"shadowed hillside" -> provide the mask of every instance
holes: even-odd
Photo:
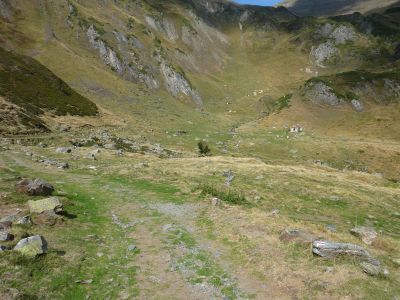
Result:
[[[400,4],[399,0],[383,0],[379,1],[373,0],[334,0],[336,1],[328,0],[285,0],[279,4],[287,7],[291,11],[300,16],[329,16],[353,13],[356,12],[366,13],[370,12],[384,9],[388,7]]]

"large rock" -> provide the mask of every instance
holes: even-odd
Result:
[[[316,238],[315,236],[307,232],[301,230],[295,229],[285,229],[281,234],[279,238],[281,240],[280,241],[288,243],[288,242],[292,242],[305,244],[309,244],[313,242]]]
[[[31,200],[28,201],[28,205],[31,213],[35,213],[40,214],[44,212],[53,211],[51,212],[57,213],[62,212],[63,208],[63,206],[61,202],[58,197],[49,197],[51,198],[47,198],[35,201]]]
[[[317,240],[312,243],[312,252],[316,255],[323,257],[331,258],[342,255],[355,256],[363,258],[370,258],[370,254],[366,250],[360,246],[354,244],[348,243],[341,243],[321,240]]]
[[[377,237],[377,233],[374,228],[370,227],[359,226],[359,227],[352,228],[350,231],[351,233],[352,234],[360,238],[365,244],[370,245],[371,245],[376,238]]]
[[[24,193],[28,195],[35,196],[46,196],[51,195],[54,191],[54,187],[46,181],[37,178],[32,180],[26,179],[19,181],[16,185],[16,189],[18,193]]]
[[[41,236],[37,235],[38,236],[33,236],[20,240],[14,248],[15,251],[18,251],[23,254],[29,256],[33,257],[47,252],[47,243],[45,239]]]

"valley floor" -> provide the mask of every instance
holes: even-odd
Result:
[[[12,251],[0,252],[0,299],[13,299],[13,293],[20,295],[14,299],[397,299],[400,295],[399,260],[400,256],[399,185],[367,173],[339,170],[314,164],[267,164],[255,158],[225,156],[172,158],[162,159],[152,155],[128,153],[118,157],[114,150],[101,149],[95,161],[84,157],[93,148],[75,148],[70,155],[55,153],[56,144],[48,147],[3,144],[0,156],[1,218],[16,212],[17,207],[26,211],[26,201],[32,197],[15,194],[14,185],[19,177],[42,178],[53,184],[67,212],[61,222],[12,229],[17,237],[23,231],[30,235],[39,234],[45,237],[49,245],[48,254],[30,260]],[[316,239],[354,243],[363,246],[389,270],[391,275],[374,277],[364,274],[356,257],[329,259],[313,256],[310,242],[295,239],[288,242],[282,241],[281,234],[285,229],[297,229]],[[351,235],[348,230],[358,225],[374,226],[379,233],[372,245],[364,245],[360,239]],[[40,157],[55,160],[69,160],[70,168],[66,170],[36,162]],[[222,205],[211,205],[212,196],[201,191],[220,192]],[[234,196],[243,194],[246,198],[235,204],[228,202],[233,199],[226,196],[229,189]],[[226,188],[226,172],[234,175],[230,188]]]

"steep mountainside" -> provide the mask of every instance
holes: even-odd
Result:
[[[330,16],[355,13],[355,12],[366,13],[377,11],[388,8],[388,7],[398,5],[400,2],[397,0],[382,0],[378,1],[374,0],[337,0],[333,1],[329,0],[285,0],[278,4],[284,6],[297,15],[302,16]]]
[[[0,124],[0,132],[5,133],[28,133],[44,131],[49,131],[46,125],[39,117],[45,113],[59,116],[69,115],[84,116],[93,116],[97,114],[98,110],[95,104],[89,100],[83,97],[69,87],[67,84],[38,62],[31,58],[6,51],[0,48],[0,97],[1,104],[0,113],[1,117]]]

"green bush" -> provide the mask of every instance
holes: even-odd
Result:
[[[211,154],[211,150],[206,142],[201,141],[198,143],[198,147],[200,155],[205,156],[207,156]]]
[[[202,195],[210,195],[214,197],[216,197],[223,201],[231,204],[240,205],[248,205],[249,203],[244,195],[235,191],[231,190],[225,191],[217,189],[216,187],[205,184],[198,187],[202,191]]]

